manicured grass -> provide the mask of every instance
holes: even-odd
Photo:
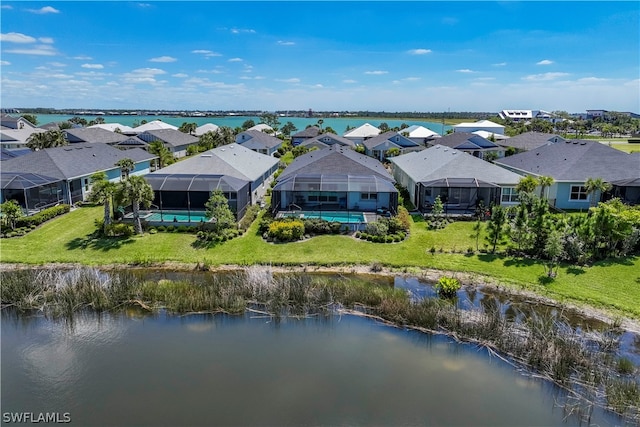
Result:
[[[257,220],[244,236],[206,249],[194,248],[194,234],[170,233],[147,234],[126,239],[93,239],[94,221],[102,216],[102,207],[81,208],[55,219],[24,236],[0,241],[0,260],[5,263],[37,264],[66,262],[93,265],[120,264],[146,264],[166,262],[193,263],[205,263],[211,265],[236,264],[310,265],[333,266],[368,265],[379,263],[396,269],[427,268],[464,272],[480,276],[487,276],[504,285],[524,288],[560,300],[606,308],[625,316],[640,318],[640,257],[604,262],[585,268],[562,266],[556,280],[546,283],[544,265],[537,261],[487,254],[466,254],[467,248],[475,248],[475,241],[470,237],[474,222],[458,222],[448,225],[444,230],[428,231],[424,222],[413,223],[410,237],[405,242],[393,244],[378,244],[359,240],[347,235],[320,236],[304,241],[285,244],[266,243],[257,233]],[[429,250],[433,247],[437,250],[433,253]],[[485,241],[481,238],[480,249]]]

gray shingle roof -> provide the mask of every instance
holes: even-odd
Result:
[[[338,135],[331,133],[325,133],[312,138],[306,140],[300,145],[307,145],[315,143],[320,143],[326,146],[337,144],[340,145],[355,148],[355,144],[353,141]]]
[[[136,163],[156,158],[142,149],[133,149],[124,151],[105,144],[78,143],[70,146],[56,147],[37,151],[18,157],[4,161],[2,167],[2,172],[27,172],[40,174],[61,179],[70,179],[90,175],[96,172],[113,169],[116,162],[125,158],[130,158]]]
[[[346,174],[353,175],[375,175],[393,182],[393,178],[379,161],[368,156],[358,153],[350,148],[334,145],[330,147],[320,150],[312,151],[297,158],[282,172],[281,176],[284,177],[294,174],[331,174],[342,175]]]
[[[560,142],[564,142],[565,139],[555,134],[536,132],[533,131],[520,134],[504,140],[499,141],[499,145],[506,147],[512,147],[522,151],[528,151],[548,144]]]
[[[279,163],[279,159],[266,155],[258,153],[240,145],[236,144],[229,144],[205,152],[168,166],[150,174],[179,175],[221,175],[233,177],[252,182],[257,180],[266,172],[270,170]]]
[[[280,146],[283,142],[283,141],[264,132],[255,130],[249,130],[239,134],[236,138],[236,142],[248,148],[253,149],[265,149],[263,148],[271,149]]]
[[[542,146],[533,150],[496,160],[494,163],[539,176],[551,176],[557,181],[567,181],[582,182],[589,178],[600,178],[609,182],[624,179],[640,177],[640,157],[633,156],[595,141],[579,140],[570,140],[566,142]]]
[[[180,147],[198,143],[199,138],[173,129],[160,129],[158,130],[149,130],[138,134],[138,138],[139,138],[148,143],[158,140],[168,145],[175,147]]]
[[[313,138],[319,135],[320,131],[319,127],[315,126],[310,126],[301,131],[290,136],[293,138]]]
[[[472,133],[462,132],[454,132],[437,139],[432,143],[456,149],[479,150],[486,149],[501,149],[501,147],[481,136]]]
[[[123,141],[127,139],[127,136],[100,128],[72,128],[65,130],[66,138],[70,143],[98,143],[115,144]]]
[[[400,148],[415,147],[419,146],[417,143],[395,131],[389,131],[382,134],[375,136],[363,141],[363,145],[369,150],[373,149],[382,144],[388,141],[395,146]]]
[[[442,179],[474,178],[480,181],[503,185],[514,185],[518,183],[522,176],[464,152],[440,145],[436,145],[425,150],[410,153],[388,159],[397,168],[403,171],[415,182],[427,182]]]

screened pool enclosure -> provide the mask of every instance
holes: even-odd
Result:
[[[29,214],[62,203],[69,203],[65,201],[65,185],[62,180],[34,173],[2,172],[1,177],[2,202],[9,200],[16,200],[26,213]]]
[[[374,175],[361,176],[345,174],[341,175],[331,174],[298,174],[280,179],[273,190],[271,204],[274,212],[299,210],[306,211],[350,211],[373,212],[381,210],[396,213],[398,203],[398,192],[392,182]]]
[[[153,173],[144,177],[154,190],[154,199],[153,203],[160,211],[167,210],[180,210],[199,212],[206,210],[205,205],[214,190],[221,190],[228,201],[230,208],[240,219],[251,202],[250,182],[227,176],[198,174],[198,175],[164,174]]]

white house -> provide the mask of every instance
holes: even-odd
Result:
[[[498,135],[504,135],[504,131],[505,127],[496,123],[492,122],[488,120],[482,120],[472,123],[461,123],[457,125],[453,126],[454,132],[463,132],[472,133],[478,131],[486,131],[493,134]]]
[[[379,135],[381,131],[376,127],[368,123],[362,125],[343,134],[343,138],[344,137],[354,142],[355,144],[360,145],[362,144],[364,140]]]

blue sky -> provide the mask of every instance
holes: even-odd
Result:
[[[510,108],[580,111],[601,109],[640,112],[640,7],[638,2],[482,2],[393,2],[379,1],[345,2],[242,2],[171,2],[167,1],[127,2],[119,1],[99,2],[61,1],[37,2],[1,0],[1,107],[19,107],[223,110],[232,109],[284,110],[288,109],[400,111],[497,111]]]

